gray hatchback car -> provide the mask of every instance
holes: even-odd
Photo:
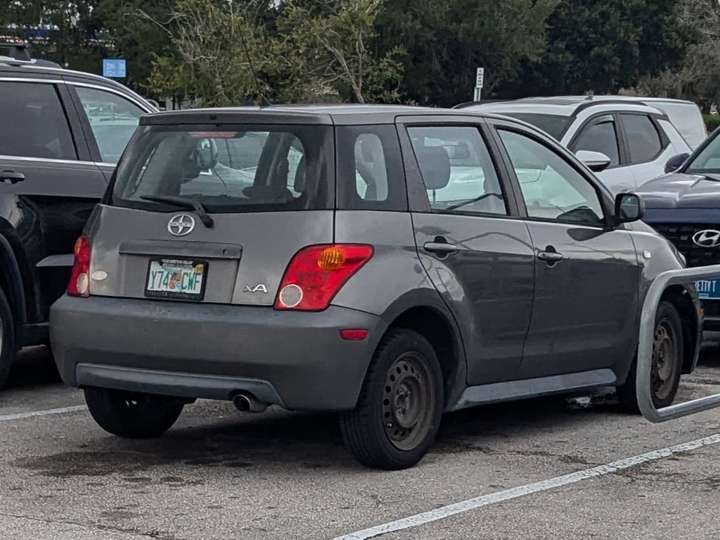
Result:
[[[590,172],[556,142],[528,124],[507,118],[449,110],[383,106],[327,106],[218,109],[163,113],[145,117],[120,162],[103,203],[97,207],[77,245],[69,292],[51,308],[51,336],[57,363],[65,383],[83,388],[91,414],[106,431],[124,437],[156,437],[171,427],[185,405],[197,398],[232,400],[241,411],[261,411],[273,404],[290,410],[339,411],[343,438],[360,463],[393,470],[414,465],[431,447],[444,412],[480,404],[617,385],[622,404],[635,409],[634,363],[641,305],[650,282],[659,272],[683,267],[682,258],[668,242],[639,221],[643,208],[635,194],[621,194],[615,201]],[[668,290],[657,315],[653,393],[658,406],[671,403],[681,374],[695,368],[700,314],[694,289],[679,287]]]

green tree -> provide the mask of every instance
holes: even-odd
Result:
[[[33,41],[32,51],[35,57],[48,59],[78,70],[97,72],[101,59],[106,51],[106,43],[98,39],[98,33],[102,26],[95,9],[101,0],[17,0],[9,3],[0,10],[0,19],[4,19],[6,25],[12,24],[16,26],[14,32],[18,37],[33,38],[40,29],[48,33],[47,39]]]
[[[141,16],[157,25],[159,30],[166,33],[176,53],[169,56],[158,55],[153,61],[148,87],[159,94],[168,93],[199,99],[207,106],[238,105],[249,101],[260,102],[265,101],[270,90],[260,74],[273,69],[270,63],[275,46],[261,18],[267,7],[264,3],[211,0],[177,0],[168,22],[159,21],[146,12],[141,10]]]
[[[405,52],[399,47],[394,47],[380,54],[375,46],[377,38],[374,26],[383,5],[383,0],[350,0],[308,3],[290,0],[283,8],[277,22],[282,52],[281,56],[285,61],[282,71],[288,74],[282,93],[284,97],[300,101],[336,94],[341,100],[362,103],[375,101],[386,102],[396,102],[401,97],[398,90],[403,70],[400,59]]]
[[[101,34],[108,40],[111,48],[108,52],[114,56],[127,59],[127,78],[122,82],[136,88],[146,88],[153,62],[162,57],[167,61],[180,61],[168,33],[164,26],[170,24],[175,5],[175,0],[156,0],[149,2],[142,0],[102,0],[94,13],[102,26]]]
[[[692,36],[682,61],[674,68],[664,70],[660,75],[643,77],[635,88],[629,89],[628,92],[637,94],[690,99],[698,103],[707,111],[715,104],[720,103],[720,3],[716,0],[682,0],[677,4],[676,13],[677,19]]]
[[[502,2],[489,2],[473,0],[394,0],[386,3],[378,19],[377,30],[383,50],[388,51],[401,48],[407,52],[402,59],[405,71],[400,90],[406,98],[417,103],[449,106],[472,98],[476,67],[487,67],[486,94],[492,93],[501,82],[516,76],[520,61],[524,59],[537,59],[545,47],[545,23],[560,0],[506,0]]]
[[[676,17],[674,0],[606,0],[599,2],[584,0],[562,0],[548,21],[547,48],[537,61],[525,62],[516,80],[504,86],[504,93],[518,95],[576,94],[591,91],[598,93],[614,93],[622,88],[634,85],[641,77],[658,73],[670,66],[676,65],[682,57],[689,36],[684,25]]]

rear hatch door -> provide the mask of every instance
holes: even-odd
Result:
[[[92,253],[90,290],[92,295],[225,304],[272,305],[285,269],[294,254],[305,246],[333,242],[334,173],[332,127],[320,125],[182,125],[140,126],[118,168],[112,190],[90,227]]]

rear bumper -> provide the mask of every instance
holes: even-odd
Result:
[[[345,410],[355,406],[367,368],[380,336],[379,317],[364,312],[333,306],[321,313],[279,312],[271,308],[170,302],[97,297],[75,298],[64,296],[51,307],[50,332],[54,355],[63,380],[71,386],[93,386],[191,398],[230,399],[238,392],[249,392],[262,401],[296,410]],[[367,328],[371,334],[365,341],[343,341],[338,332],[344,328]]]

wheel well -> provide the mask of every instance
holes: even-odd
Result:
[[[692,369],[696,351],[697,343],[696,338],[698,330],[698,321],[695,306],[686,289],[680,285],[675,285],[668,288],[663,294],[661,300],[669,301],[677,309],[680,316],[683,327],[683,342],[684,348],[683,373],[689,373]]]
[[[445,395],[446,403],[449,398],[458,373],[459,361],[459,353],[454,330],[446,317],[434,308],[428,307],[415,307],[404,312],[395,319],[388,329],[401,328],[413,330],[421,334],[430,342],[437,354],[441,367],[445,389]]]

